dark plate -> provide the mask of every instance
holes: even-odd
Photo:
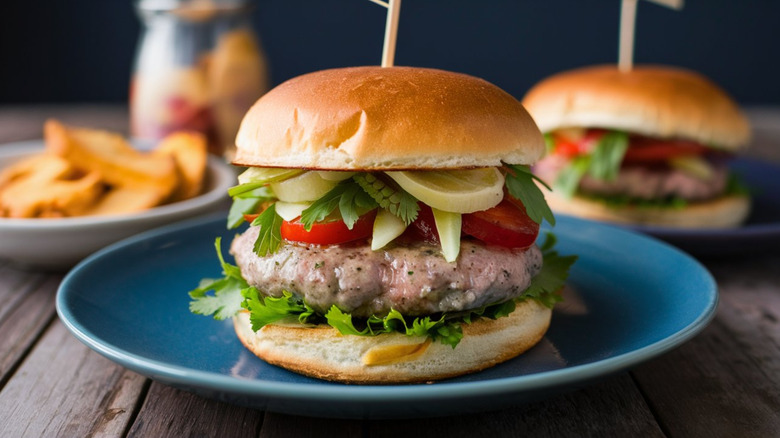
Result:
[[[304,377],[265,363],[244,349],[228,321],[221,322],[189,313],[187,291],[195,287],[201,278],[221,275],[214,249],[215,236],[231,239],[236,231],[226,231],[223,216],[154,230],[116,244],[86,259],[66,276],[57,294],[57,309],[62,321],[78,339],[107,358],[153,379],[209,397],[271,411],[314,416],[376,418],[447,415],[495,409],[540,398],[576,388],[659,355],[683,343],[702,330],[714,315],[717,302],[716,286],[710,274],[693,258],[659,241],[619,228],[563,217],[556,228],[561,253],[581,256],[572,269],[565,302],[555,308],[552,324],[543,341],[524,355],[482,372],[433,384],[378,386],[349,386]]]

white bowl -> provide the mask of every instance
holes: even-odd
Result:
[[[226,190],[236,183],[236,173],[230,165],[215,157],[209,157],[205,192],[201,196],[153,208],[143,212],[131,214],[45,219],[20,219],[0,218],[0,259],[6,259],[17,265],[33,267],[40,269],[60,271],[68,269],[90,254],[114,242],[152,228],[228,208],[230,200]],[[31,141],[0,145],[0,169],[30,155],[41,152],[44,148],[42,140]]]

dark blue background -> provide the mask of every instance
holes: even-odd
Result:
[[[620,0],[406,0],[402,3],[396,60],[396,64],[443,68],[481,76],[520,98],[531,85],[550,73],[587,64],[616,62]],[[4,2],[0,18],[0,104],[26,102],[125,102],[140,25],[130,0],[27,0]],[[698,70],[722,85],[743,104],[780,104],[780,27],[780,3],[776,0],[688,0],[681,13],[641,0],[639,5],[635,62],[679,65]],[[257,0],[253,18],[267,52],[274,84],[296,75],[323,68],[380,63],[386,10],[366,0]]]

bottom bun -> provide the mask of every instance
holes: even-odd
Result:
[[[377,384],[427,382],[479,371],[510,359],[524,352],[539,342],[548,329],[552,311],[533,299],[518,303],[516,310],[506,317],[495,319],[479,319],[470,324],[463,324],[463,337],[456,348],[422,337],[415,337],[394,333],[371,336],[343,335],[328,325],[307,326],[301,325],[266,325],[257,332],[252,331],[248,313],[242,312],[234,318],[234,326],[238,336],[246,347],[267,362],[301,374],[342,383]]]
[[[566,199],[547,192],[547,201],[552,210],[558,213],[596,220],[615,223],[660,226],[678,228],[730,228],[737,227],[745,221],[749,213],[751,202],[749,197],[735,195],[721,197],[711,201],[691,203],[682,208],[637,206],[613,206],[603,202],[579,196]]]

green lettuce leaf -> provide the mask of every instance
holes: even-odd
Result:
[[[616,178],[629,143],[628,134],[618,131],[610,131],[603,135],[590,153],[576,156],[563,168],[553,184],[554,189],[567,197],[573,196],[576,191],[581,179],[587,174],[596,179],[610,181]]]
[[[518,302],[528,299],[533,299],[551,308],[562,299],[558,293],[564,285],[570,267],[576,260],[577,256],[562,256],[554,249],[556,242],[554,234],[548,233],[540,248],[543,253],[543,265],[539,274],[533,278],[530,285],[519,298],[466,311],[439,314],[434,316],[416,317],[405,316],[393,309],[385,316],[354,320],[352,316],[334,305],[324,315],[320,315],[293,293],[284,290],[282,297],[262,297],[257,289],[248,285],[241,275],[239,268],[224,261],[221,251],[219,238],[214,242],[223,271],[224,277],[216,280],[203,280],[197,289],[190,292],[190,310],[195,314],[212,315],[216,319],[225,319],[233,316],[242,309],[248,310],[253,329],[257,331],[265,325],[289,318],[296,318],[300,323],[329,324],[345,335],[371,336],[383,333],[397,332],[410,336],[425,336],[455,348],[462,338],[462,324],[468,324],[480,318],[496,319],[507,316],[514,311]]]
[[[243,278],[238,267],[225,262],[221,250],[221,239],[217,238],[215,242],[216,251],[222,268],[224,277],[219,279],[203,279],[197,288],[189,292],[191,300],[189,307],[192,313],[204,315],[212,315],[216,319],[220,320],[232,317],[241,309],[242,290],[249,287],[247,283]]]

